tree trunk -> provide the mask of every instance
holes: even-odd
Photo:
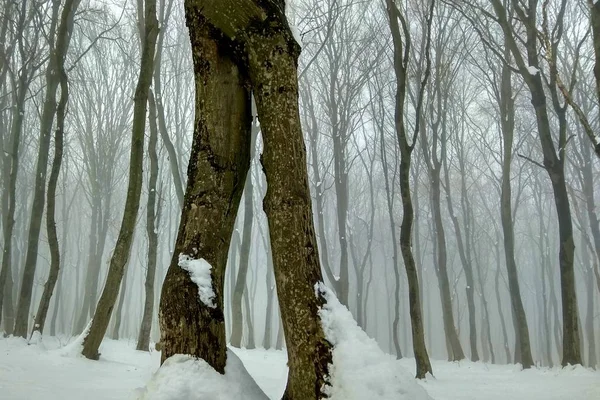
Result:
[[[315,286],[323,280],[315,237],[307,172],[306,155],[298,111],[298,96],[297,63],[300,49],[295,41],[282,11],[284,7],[278,8],[273,4],[267,11],[267,19],[262,22],[255,21],[248,40],[248,52],[249,70],[264,138],[264,149],[262,162],[268,185],[267,191],[263,206],[268,217],[275,275],[287,346],[289,372],[287,385],[283,400],[309,400],[322,398],[321,390],[328,376],[328,365],[332,362],[330,345],[325,338],[318,315],[318,310],[323,300],[315,296]]]
[[[569,198],[566,185],[564,166],[567,141],[566,130],[566,117],[567,105],[560,106],[553,79],[548,89],[551,93],[553,106],[559,124],[558,135],[558,153],[556,151],[543,80],[539,72],[532,72],[531,68],[539,71],[538,30],[536,23],[536,10],[529,8],[538,2],[529,2],[528,15],[521,7],[515,9],[526,33],[525,52],[524,54],[521,45],[513,35],[512,22],[508,19],[506,10],[500,0],[491,0],[498,22],[503,30],[505,41],[528,88],[531,96],[531,102],[535,111],[539,139],[543,155],[543,166],[551,181],[558,220],[559,240],[559,256],[563,326],[563,351],[562,366],[581,364],[581,356],[579,324],[574,268],[574,253],[575,249]],[[514,4],[518,0],[512,0]]]
[[[433,373],[425,342],[418,274],[415,260],[412,249],[412,240],[414,216],[414,211],[410,188],[410,179],[411,157],[419,132],[424,92],[430,72],[431,62],[429,54],[430,46],[432,14],[435,2],[431,1],[430,13],[426,22],[427,26],[425,43],[426,61],[425,71],[419,71],[423,74],[420,82],[418,103],[416,108],[415,129],[411,144],[405,127],[404,114],[408,70],[408,60],[403,52],[403,41],[398,20],[402,23],[403,30],[406,35],[408,31],[405,18],[392,0],[388,0],[386,5],[394,46],[394,66],[396,81],[395,114],[395,128],[400,151],[399,181],[403,208],[403,215],[400,232],[400,247],[406,271],[409,290],[409,304],[414,354],[416,361],[416,377],[420,379],[425,378],[427,373]],[[408,55],[410,48],[410,38],[405,38]],[[397,314],[393,324],[397,326]]]
[[[148,150],[150,166],[150,175],[148,185],[148,201],[146,219],[146,228],[148,239],[148,260],[146,276],[144,287],[145,289],[145,297],[143,315],[137,345],[137,350],[148,351],[150,339],[154,302],[154,290],[157,260],[158,239],[158,235],[157,231],[160,217],[157,211],[157,192],[157,182],[159,169],[158,165],[157,144],[158,134],[156,120],[157,115],[153,92],[149,91],[149,119],[150,133]]]
[[[497,304],[498,312],[500,319],[502,333],[503,343],[503,347],[505,351],[506,359],[506,363],[510,363],[511,361],[510,347],[509,347],[507,330],[506,325],[504,314],[502,307],[500,292],[500,258],[499,241],[496,241],[495,249],[496,259],[495,286],[495,295]],[[497,238],[499,239],[498,235],[497,233]]]
[[[237,275],[232,295],[231,306],[232,314],[231,335],[230,342],[232,346],[241,348],[242,344],[242,336],[244,325],[244,316],[242,312],[242,302],[246,286],[247,275],[249,267],[249,260],[252,237],[252,232],[254,216],[253,209],[253,191],[252,174],[248,172],[243,196],[244,200],[244,220],[242,236],[242,241],[240,249],[240,261],[237,272]],[[250,316],[246,314],[246,318],[250,318]]]
[[[14,326],[14,312],[12,292],[13,236],[15,224],[16,196],[16,185],[20,161],[19,152],[25,109],[25,102],[29,86],[29,72],[25,65],[21,65],[16,92],[14,98],[14,110],[15,110],[10,133],[11,141],[10,153],[6,152],[2,155],[5,170],[9,170],[8,181],[4,183],[3,197],[9,196],[2,201],[3,235],[4,240],[2,254],[2,268],[0,272],[0,322],[4,314],[4,325],[6,334],[11,334]]]
[[[114,324],[112,332],[109,337],[117,341],[120,337],[120,331],[122,320],[122,316],[124,304],[126,300],[127,280],[128,282],[129,271],[125,268],[123,277],[119,292],[119,297],[116,312],[114,315]]]
[[[599,105],[600,103],[600,2],[593,0],[588,0],[588,4],[590,8],[590,18],[593,41],[595,65],[594,66],[594,74],[596,85],[596,94]],[[600,142],[596,142],[594,147],[595,153],[600,156]]]
[[[250,302],[249,290],[248,286],[244,292],[243,300],[244,302],[244,309],[245,317],[247,328],[247,335],[245,348],[250,349],[256,349],[253,320],[252,309]]]
[[[228,252],[238,208],[250,163],[250,129],[251,115],[250,94],[245,85],[244,70],[237,66],[230,51],[231,43],[225,38],[213,39],[209,32],[213,29],[199,8],[186,3],[186,23],[190,32],[196,84],[196,112],[194,128],[194,139],[188,169],[188,181],[177,239],[172,259],[162,288],[159,317],[163,347],[161,362],[175,354],[189,354],[203,359],[217,371],[224,374],[226,360],[226,342],[223,309],[223,285]],[[210,308],[199,300],[197,287],[190,278],[189,274],[177,264],[181,254],[204,259],[212,266],[211,274],[215,308]]]
[[[515,259],[515,250],[511,188],[511,167],[515,119],[514,110],[514,99],[512,93],[512,81],[510,67],[503,62],[502,71],[501,92],[499,100],[502,137],[503,141],[502,187],[501,194],[501,217],[504,239],[504,249],[512,310],[516,338],[519,348],[515,348],[515,362],[520,362],[524,368],[529,368],[534,365],[531,352],[528,325],[520,291],[517,267]],[[505,54],[509,59],[510,52],[506,47]]]
[[[23,270],[16,316],[14,332],[15,336],[27,337],[30,314],[29,315],[38,254],[39,238],[45,201],[45,191],[51,132],[57,107],[56,94],[61,78],[61,73],[71,37],[69,33],[74,15],[79,4],[79,0],[67,0],[63,8],[60,23],[56,37],[56,42],[51,44],[50,55],[46,72],[46,90],[40,123],[40,136],[39,149],[36,169],[32,208],[27,245],[27,253]],[[60,2],[55,0],[53,6],[53,19],[58,20],[58,9]]]
[[[61,94],[56,113],[57,123],[55,134],[55,147],[54,158],[48,185],[47,212],[47,225],[48,243],[50,248],[51,262],[49,275],[39,304],[37,313],[34,322],[34,330],[43,333],[49,306],[60,271],[60,252],[56,226],[55,212],[56,204],[56,190],[63,156],[64,128],[65,117],[68,100],[68,84],[66,72],[61,62],[57,69],[60,77]],[[72,16],[71,23],[68,29],[70,36],[72,29]]]
[[[156,19],[156,0],[145,0],[145,34],[143,42],[140,66],[140,73],[135,93],[129,175],[129,181],[124,213],[118,237],[110,264],[105,286],[94,315],[89,333],[84,340],[82,354],[91,359],[99,359],[98,349],[106,332],[119,290],[124,272],[129,259],[135,228],[141,193],[145,123],[149,88],[152,80],[154,55],[158,28],[158,23]]]

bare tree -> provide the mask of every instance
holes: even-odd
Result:
[[[106,332],[110,318],[119,290],[124,272],[129,259],[137,217],[141,192],[144,136],[148,96],[153,74],[155,48],[158,31],[158,23],[156,19],[156,0],[145,0],[144,28],[142,38],[141,68],[134,98],[134,110],[129,172],[129,180],[126,203],[120,231],[111,260],[108,274],[104,289],[99,301],[90,329],[84,340],[82,354],[91,359],[99,359],[98,349]]]
[[[395,128],[400,150],[399,180],[403,207],[403,216],[400,233],[400,244],[409,286],[409,302],[413,343],[413,349],[416,361],[416,378],[423,379],[432,370],[425,342],[419,289],[419,281],[414,256],[412,250],[412,240],[414,213],[410,189],[410,176],[411,158],[420,130],[425,92],[430,74],[431,62],[429,53],[431,44],[431,31],[435,1],[431,1],[423,30],[426,37],[421,39],[423,43],[421,49],[425,54],[425,69],[419,76],[418,100],[415,115],[414,130],[410,139],[406,128],[404,111],[411,49],[411,43],[410,29],[403,14],[393,0],[387,0],[386,4],[394,46],[394,63],[396,82]],[[395,319],[394,324],[398,323]]]

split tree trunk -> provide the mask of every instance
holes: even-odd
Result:
[[[40,140],[35,179],[31,217],[30,221],[26,256],[17,309],[14,332],[15,336],[27,337],[33,286],[38,256],[39,237],[45,202],[45,191],[51,133],[57,106],[56,95],[71,37],[70,32],[74,15],[79,4],[79,0],[66,0],[61,15],[60,24],[56,33],[56,41],[52,43],[50,56],[46,73],[46,91],[40,123]],[[53,14],[57,19],[59,2],[55,0],[53,6],[56,10]],[[51,28],[51,41],[54,32]]]
[[[63,65],[59,66],[61,94],[57,109],[57,124],[55,134],[55,147],[54,158],[48,185],[47,212],[47,227],[48,241],[50,249],[51,261],[49,275],[39,304],[37,313],[34,322],[34,327],[33,331],[43,332],[50,303],[59,274],[60,270],[60,249],[57,235],[55,214],[56,204],[56,192],[63,154],[64,130],[64,125],[66,110],[68,99],[68,84],[66,72]],[[69,33],[72,29],[72,16],[69,28]]]

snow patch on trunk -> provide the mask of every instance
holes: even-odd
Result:
[[[212,265],[202,258],[198,259],[194,259],[184,254],[179,254],[178,266],[187,271],[190,275],[191,280],[198,286],[198,292],[200,301],[210,308],[216,308],[216,304],[214,303],[215,293],[212,287],[211,273]]]
[[[324,299],[325,303],[320,310],[319,314],[326,339],[333,345],[333,364],[329,367],[330,377],[330,387],[325,387],[324,392],[329,395],[331,400],[431,400],[430,396],[398,362],[393,356],[386,354],[380,349],[375,340],[371,338],[360,328],[347,308],[340,303],[333,292],[324,283],[320,282],[315,285],[316,296]]]
[[[168,358],[154,375],[152,379],[144,389],[138,390],[137,400],[237,400],[241,399],[254,400],[268,400],[268,398],[249,374],[236,354],[228,348],[227,353],[227,362],[224,376],[217,372],[205,361],[191,356],[178,354]]]

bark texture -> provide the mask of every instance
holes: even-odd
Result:
[[[199,8],[192,2],[186,2],[186,23],[190,32],[196,84],[196,111],[194,137],[188,170],[188,186],[185,194],[180,226],[173,256],[162,289],[159,317],[163,347],[162,361],[174,354],[189,354],[203,359],[219,372],[223,373],[226,361],[226,342],[223,309],[223,284],[228,252],[236,215],[250,163],[250,127],[251,117],[250,94],[245,85],[244,71],[239,68],[233,58],[233,44],[209,24]],[[191,281],[188,273],[178,266],[179,254],[185,254],[195,258],[203,258],[212,265],[211,275],[216,308],[209,308],[198,299],[198,287]]]
[[[306,153],[300,125],[298,102],[297,62],[300,49],[293,37],[281,8],[271,7],[267,19],[253,27],[249,33],[248,46],[249,69],[264,139],[264,149],[262,162],[268,186],[263,206],[268,217],[275,275],[287,346],[289,371],[288,382],[283,398],[291,400],[309,400],[322,398],[321,390],[328,376],[328,365],[332,362],[329,342],[325,339],[317,312],[322,300],[315,295],[315,285],[323,280],[320,267],[312,215],[311,199],[308,184]]]

